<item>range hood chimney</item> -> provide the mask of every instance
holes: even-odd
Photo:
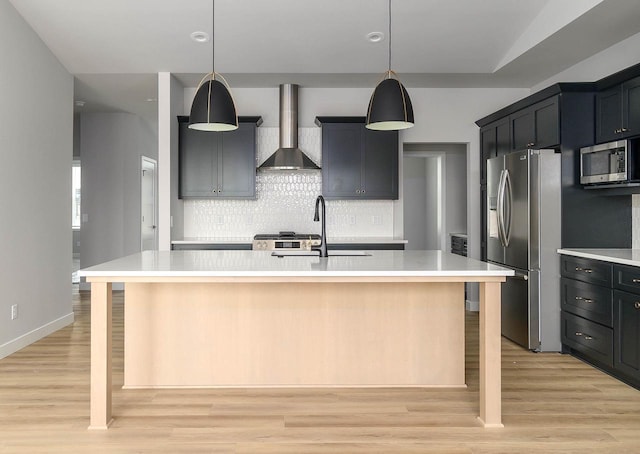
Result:
[[[321,168],[317,165],[298,148],[298,85],[294,84],[281,84],[279,87],[279,120],[280,124],[279,135],[279,148],[257,168],[259,170],[316,170]]]

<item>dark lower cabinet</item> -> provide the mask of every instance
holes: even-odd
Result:
[[[640,294],[634,294],[622,291],[614,290],[614,330],[615,334],[614,341],[614,367],[618,370],[639,382],[640,382]]]
[[[613,331],[612,329],[591,321],[574,315],[564,311],[561,316],[561,335],[562,343],[583,354],[600,365],[612,367],[613,363],[614,348],[613,343]]]
[[[591,363],[612,375],[640,389],[640,268],[596,260],[562,255],[561,260],[561,321],[561,333],[563,350]]]
[[[318,117],[315,122],[322,126],[322,193],[328,199],[398,199],[398,131],[373,131],[365,128],[364,117]]]

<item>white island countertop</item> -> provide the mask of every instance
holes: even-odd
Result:
[[[393,237],[327,237],[327,245],[340,244],[405,244],[408,242],[406,239]],[[232,245],[237,244],[252,244],[253,238],[244,237],[238,238],[226,238],[204,237],[187,237],[181,240],[172,240],[171,244],[180,245],[191,245],[224,244]]]
[[[309,256],[273,257],[270,251],[229,251],[200,250],[196,251],[145,251],[80,270],[79,275],[87,278],[98,277],[276,277],[372,277],[380,276],[391,277],[502,277],[514,275],[512,270],[484,262],[441,251],[417,251],[377,250],[367,251],[368,256],[335,256],[324,258]]]
[[[640,267],[640,249],[596,249],[579,248],[575,249],[558,249],[557,251],[559,254],[590,259],[603,261],[613,263]]]

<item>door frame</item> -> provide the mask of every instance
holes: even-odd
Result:
[[[144,203],[143,177],[145,170],[145,164],[151,164],[154,170],[153,187],[153,223],[156,227],[154,230],[154,250],[158,250],[158,183],[157,160],[143,155],[141,156],[140,179],[140,250],[143,250],[144,237],[143,233],[142,210]]]

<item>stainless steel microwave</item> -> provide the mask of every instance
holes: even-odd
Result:
[[[623,140],[581,148],[580,151],[580,183],[584,185],[588,184],[619,183],[626,183],[635,181],[640,177],[640,173],[637,168],[640,160],[636,159],[636,142],[629,140]]]

